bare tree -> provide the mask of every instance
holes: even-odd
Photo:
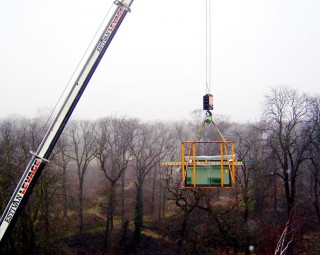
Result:
[[[109,253],[109,248],[110,232],[113,228],[113,220],[115,205],[115,191],[116,185],[126,169],[131,159],[131,154],[129,148],[132,142],[134,128],[138,121],[135,119],[127,119],[123,117],[121,118],[111,117],[100,120],[98,124],[98,128],[96,134],[96,156],[99,162],[101,170],[103,171],[105,177],[111,186],[108,200],[107,213],[107,220],[105,236],[105,247],[106,253]]]
[[[178,254],[182,254],[183,244],[184,240],[187,233],[187,227],[189,218],[191,214],[196,208],[200,206],[202,200],[208,198],[208,197],[203,196],[203,192],[198,192],[198,190],[188,189],[187,190],[181,189],[180,183],[177,179],[174,173],[172,165],[166,169],[166,186],[168,193],[167,199],[170,201],[174,201],[175,205],[181,210],[181,215],[182,219],[181,226],[178,232],[178,240],[177,242]]]
[[[320,161],[319,157],[320,151],[320,97],[312,98],[312,107],[310,110],[312,117],[311,121],[307,125],[309,130],[314,130],[311,135],[312,136],[312,140],[310,148],[308,152],[309,154],[309,158],[308,167],[310,171],[311,175],[310,186],[311,184],[311,195],[313,200],[313,204],[316,214],[318,222],[319,230],[320,228],[320,203],[319,199],[320,191]]]
[[[295,207],[297,192],[297,185],[303,164],[308,158],[307,152],[310,147],[312,134],[314,129],[310,130],[307,124],[310,122],[310,112],[311,103],[310,98],[305,94],[301,94],[296,90],[285,87],[272,89],[265,99],[265,108],[264,115],[265,119],[268,124],[268,141],[271,151],[270,155],[274,155],[274,160],[279,166],[279,171],[275,171],[274,174],[280,177],[282,181],[286,200],[287,214],[289,220],[287,233],[293,234],[290,221],[294,221],[293,217],[290,216]],[[294,242],[292,241],[289,245],[288,252],[293,253]],[[290,240],[294,238],[289,236]]]
[[[136,188],[135,213],[134,220],[135,228],[134,235],[137,245],[140,241],[141,233],[141,229],[143,226],[143,200],[143,188],[144,182],[146,177],[153,168],[157,164],[168,154],[169,154],[173,147],[172,133],[164,125],[159,123],[155,123],[154,125],[140,124],[135,131],[134,141],[131,147],[131,151],[134,159],[134,163],[136,172],[136,177],[135,184]]]
[[[67,216],[68,210],[68,181],[67,174],[68,166],[71,161],[71,158],[67,155],[71,155],[70,146],[68,139],[69,138],[66,133],[63,133],[59,139],[56,146],[54,163],[62,170],[62,181],[61,179],[62,185],[62,191],[63,211],[63,215],[66,219]]]
[[[242,162],[242,166],[237,167],[236,176],[236,183],[237,181],[236,189],[240,196],[240,199],[236,199],[243,205],[243,222],[245,227],[244,230],[246,246],[245,254],[250,254],[249,246],[252,244],[252,239],[257,237],[254,232],[254,228],[249,227],[250,225],[254,225],[254,220],[252,216],[254,207],[256,213],[261,213],[266,195],[269,189],[270,181],[265,179],[265,174],[263,170],[265,166],[263,163],[267,154],[266,153],[265,145],[263,137],[263,131],[258,126],[260,125],[247,125],[235,125],[236,151],[236,159]]]
[[[4,120],[1,120],[0,127],[0,200],[1,212],[8,201],[19,179],[28,156],[28,150],[25,150],[26,144],[27,132],[24,132],[23,124],[27,120],[21,120],[8,119]],[[12,253],[13,253],[19,249],[26,249],[26,244],[19,244],[18,239],[14,237],[16,235],[18,236],[22,234],[23,229],[20,224],[19,220],[18,220],[13,232],[11,234],[8,241],[8,246],[7,250]],[[24,215],[25,219],[28,220],[28,215]],[[30,230],[29,226],[27,226],[26,230]],[[28,240],[29,236],[25,239]]]
[[[310,101],[305,94],[300,95],[298,91],[285,87],[281,87],[277,89],[272,89],[270,94],[266,96],[264,116],[269,125],[268,129],[269,135],[269,144],[272,151],[275,156],[274,160],[278,162],[281,168],[281,172],[276,173],[283,181],[286,198],[288,216],[295,205],[296,191],[296,184],[302,162],[306,160],[306,152],[310,144],[310,135],[305,128],[306,124],[309,120],[308,112],[310,108]]]
[[[14,169],[20,169],[23,163],[26,156],[19,148],[21,148],[20,138],[19,125],[17,121],[11,120],[3,120],[0,124],[0,206],[2,206],[14,189],[13,185],[18,177],[18,171],[14,171]]]
[[[72,153],[68,155],[76,164],[77,174],[79,183],[78,206],[78,221],[79,233],[82,234],[83,230],[83,197],[84,181],[86,172],[91,161],[94,159],[95,155],[94,146],[95,142],[94,135],[94,125],[87,121],[80,121],[76,122],[72,122],[69,131],[71,138]]]

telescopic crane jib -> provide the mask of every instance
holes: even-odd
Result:
[[[32,153],[32,157],[24,172],[3,213],[0,220],[0,247],[4,244],[5,239],[8,235],[21,211],[26,203],[44,168],[54,147],[69,119],[79,100],[91,78],[99,63],[108,47],[131,6],[134,0],[116,0],[113,4],[108,14],[102,24],[98,32],[95,36],[90,46],[71,79],[69,83],[70,90],[68,93],[52,123],[36,152]]]

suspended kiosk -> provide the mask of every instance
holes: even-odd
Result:
[[[183,141],[181,144],[181,162],[161,162],[160,166],[181,166],[182,188],[232,188],[235,184],[235,171],[237,165],[242,165],[242,162],[236,161],[235,156],[235,152],[234,141],[227,141],[215,124],[212,119],[212,115],[210,111],[213,107],[212,94],[206,94],[203,99],[204,104],[203,109],[207,110],[206,117],[201,124],[193,141]],[[221,140],[217,141],[198,141],[199,136],[206,124],[212,124],[219,134]]]
[[[181,163],[182,185],[185,188],[213,188],[222,187],[227,188],[234,187],[235,183],[235,166],[240,164],[235,159],[234,141],[226,141],[212,120],[212,116],[207,116],[206,118],[200,127],[194,140],[190,141],[182,142],[181,147]],[[215,126],[221,137],[221,141],[197,141],[198,136],[202,130],[205,123],[211,123]],[[207,151],[206,155],[200,154],[202,151]]]

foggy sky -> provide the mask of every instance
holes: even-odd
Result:
[[[132,11],[126,17],[95,73],[73,115],[79,118],[94,119],[112,114],[123,115],[149,120],[184,120],[190,117],[190,111],[202,108],[202,96],[206,93],[205,0],[173,0],[149,1],[135,0],[132,6]],[[215,107],[213,113],[229,116],[231,120],[239,122],[256,121],[261,115],[263,96],[273,87],[284,85],[298,89],[302,92],[316,94],[320,92],[320,77],[319,73],[320,59],[320,2],[315,0],[230,0],[222,1],[212,0],[212,77],[211,92],[214,96]],[[114,0],[59,0],[53,1],[43,0],[13,1],[2,1],[0,12],[0,89],[0,119],[16,114],[30,117],[49,112],[57,102],[67,83],[112,3]]]

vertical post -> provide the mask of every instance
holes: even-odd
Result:
[[[223,152],[223,142],[220,142],[220,171],[221,183],[221,187],[225,186],[224,185],[224,167]]]
[[[193,185],[194,183],[193,187],[196,187],[197,180],[196,179],[196,147],[195,149],[196,145],[195,147],[196,143],[194,142],[192,142],[192,152],[193,168],[193,181],[194,181]]]
[[[234,146],[234,142],[232,142],[232,166],[231,170],[232,168],[231,179],[232,177],[231,184],[233,188],[235,184],[235,155]]]
[[[185,146],[183,142],[182,141],[181,148],[181,158],[182,156],[181,161],[182,162],[181,166],[182,180],[183,184],[182,182],[182,187],[184,187],[186,180],[185,181],[186,175],[187,168],[186,170],[185,165]]]

